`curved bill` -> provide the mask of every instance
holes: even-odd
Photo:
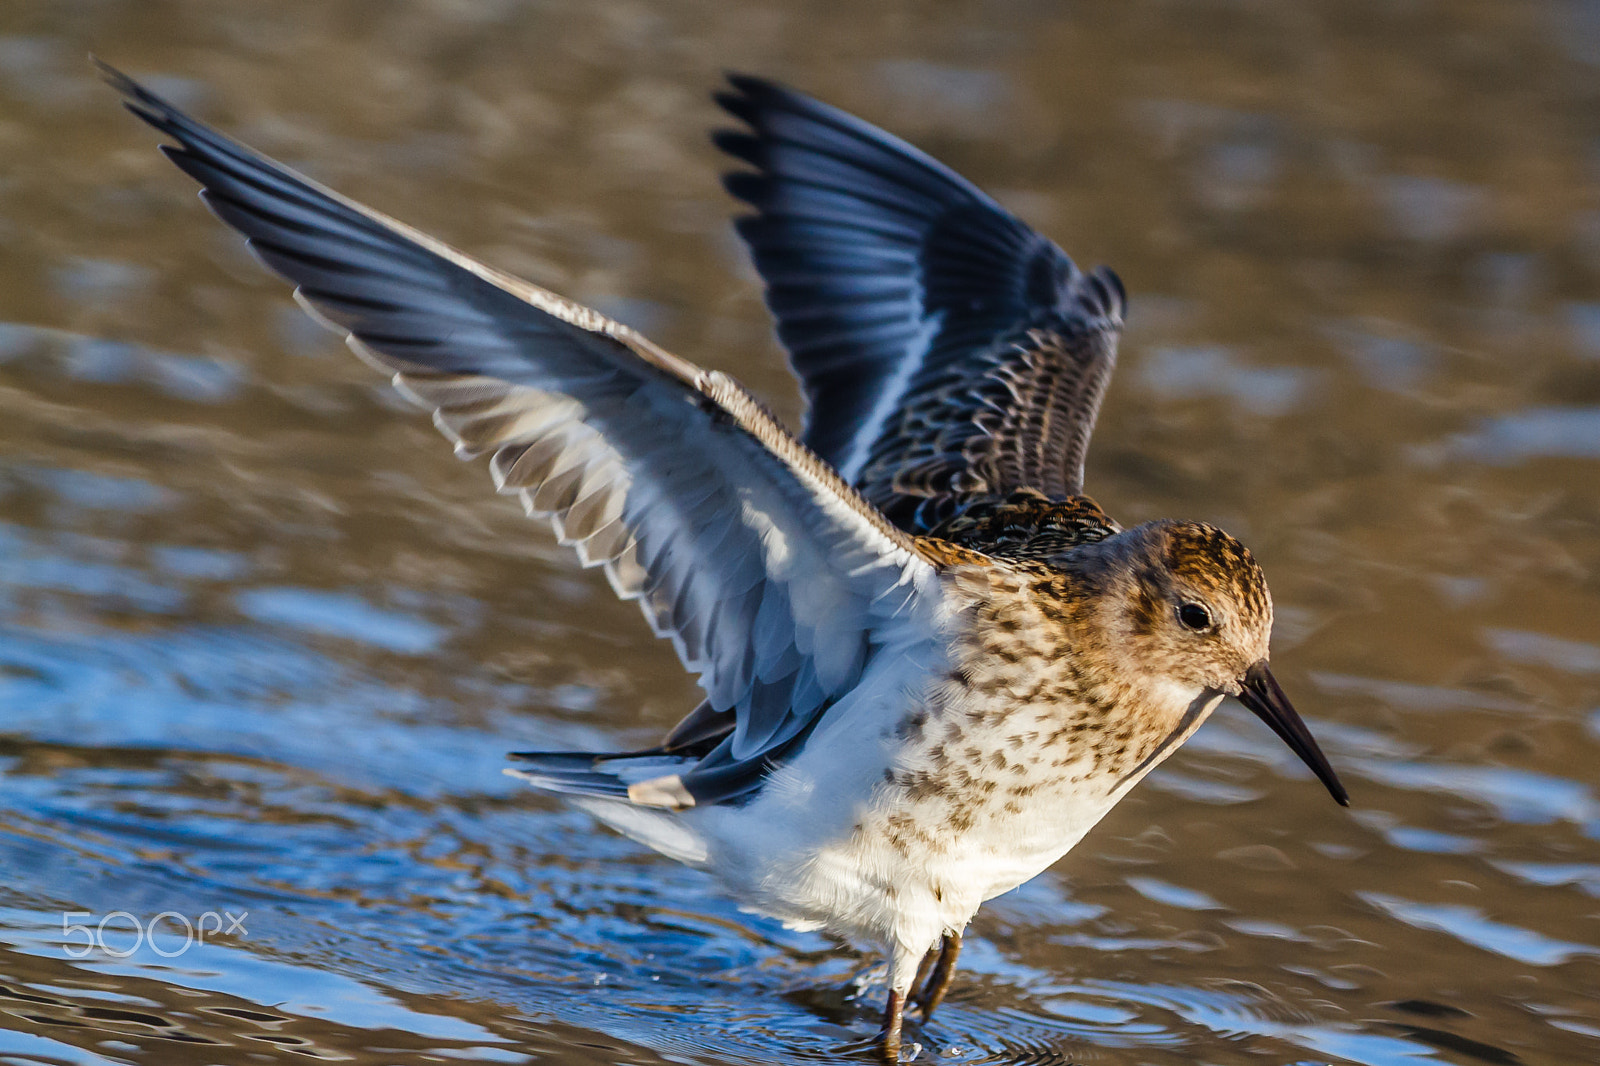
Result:
[[[1242,689],[1237,698],[1272,729],[1302,760],[1326,787],[1334,799],[1343,806],[1349,806],[1348,794],[1306,725],[1293,708],[1263,659],[1252,666],[1241,680]]]

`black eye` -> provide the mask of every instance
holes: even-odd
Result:
[[[1212,623],[1211,615],[1205,607],[1198,603],[1188,602],[1180,605],[1178,612],[1179,621],[1187,628],[1196,631],[1203,631],[1209,628]]]

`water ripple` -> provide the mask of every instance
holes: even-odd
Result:
[[[1600,947],[1561,941],[1544,936],[1531,930],[1494,921],[1484,916],[1480,909],[1463,905],[1419,903],[1375,892],[1357,893],[1365,901],[1416,928],[1447,933],[1468,944],[1523,962],[1539,966],[1554,966],[1577,957],[1600,957]]]

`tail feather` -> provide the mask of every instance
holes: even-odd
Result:
[[[525,780],[537,788],[566,795],[628,800],[629,786],[656,778],[671,775],[695,763],[697,759],[662,754],[658,749],[627,753],[555,752],[514,752],[509,755],[525,765],[506,769],[508,774]]]
[[[662,810],[637,807],[625,801],[577,796],[572,803],[620,833],[668,857],[690,865],[704,865],[709,857],[707,841],[679,816]]]
[[[627,800],[627,786],[615,777],[596,772],[565,771],[549,772],[508,768],[506,774],[519,778],[544,791],[574,796],[615,798]]]
[[[510,755],[524,766],[505,770],[506,774],[523,779],[538,789],[570,797],[574,804],[619,832],[667,856],[689,864],[704,864],[707,856],[707,842],[677,815],[654,804],[642,806],[629,798],[630,786],[672,776],[698,761],[693,757],[664,755],[658,750],[629,753],[548,752],[520,752]]]

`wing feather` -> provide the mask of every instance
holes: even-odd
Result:
[[[656,633],[671,638],[687,668],[699,674],[708,705],[694,717],[696,736],[718,739],[674,788],[645,789],[639,794],[714,803],[746,792],[859,676],[874,645],[920,632],[940,596],[935,570],[914,543],[793,437],[734,379],[689,364],[596,312],[484,265],[415,230],[341,196],[206,127],[121,74],[104,69],[132,112],[178,142],[162,150],[201,184],[204,201],[276,272],[295,285],[297,299],[321,321],[344,334],[355,353],[388,374],[402,393],[432,411],[435,423],[463,458],[487,454],[497,490],[518,496],[530,514],[546,518],[586,565],[602,567],[619,597],[637,600]]]
[[[1058,500],[1082,492],[1084,453],[1115,358],[1125,298],[1117,277],[1104,267],[1085,275],[1059,250],[950,169],[872,125],[804,95],[759,79],[734,75],[718,102],[748,128],[716,135],[718,146],[755,169],[728,175],[728,191],[757,210],[738,224],[767,287],[767,300],[809,403],[804,439],[900,527],[926,533],[960,506],[963,494],[1002,495],[1030,487]]]

